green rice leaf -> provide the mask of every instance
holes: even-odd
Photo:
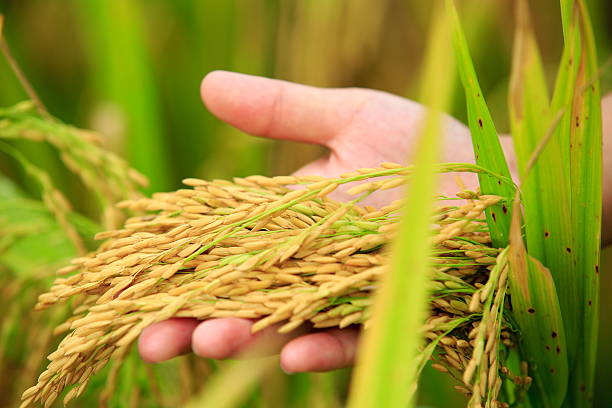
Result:
[[[567,345],[561,311],[554,282],[549,270],[536,259],[527,254],[521,234],[519,201],[515,200],[514,215],[512,222],[510,242],[508,256],[510,290],[512,298],[513,317],[520,328],[521,351],[529,364],[529,374],[533,379],[533,384],[530,390],[531,401],[534,406],[546,408],[560,407],[563,403],[567,388],[568,373]]]
[[[5,142],[0,142],[0,151],[14,158],[23,168],[25,172],[40,184],[42,200],[53,214],[58,223],[62,228],[76,250],[81,254],[85,254],[87,249],[82,238],[78,233],[76,228],[68,217],[68,215],[71,211],[71,207],[68,201],[60,191],[55,186],[48,174],[28,160],[21,152]]]
[[[509,105],[512,132],[521,182],[522,201],[524,212],[526,243],[529,255],[548,267],[558,290],[566,326],[567,349],[562,352],[571,356],[581,335],[574,315],[567,315],[579,307],[578,285],[572,283],[575,271],[572,264],[571,253],[565,249],[572,247],[572,225],[570,213],[570,189],[567,168],[567,141],[561,136],[559,122],[560,117],[559,109],[550,107],[546,84],[526,1],[519,1],[516,7],[516,23]],[[538,390],[554,387],[546,381],[559,379],[557,368],[552,378],[543,377],[539,372],[536,386]],[[528,346],[526,351],[532,355],[536,350],[528,344],[537,344],[527,325],[523,331]],[[528,261],[528,272],[541,270],[538,262]],[[523,323],[528,325],[529,321],[522,317]]]
[[[556,207],[551,200],[550,180],[556,180],[562,192],[567,192],[567,183],[559,167],[561,161],[560,144],[558,140],[543,140],[548,130],[550,114],[548,94],[539,52],[531,24],[528,6],[526,0],[519,0],[516,5],[516,16],[512,71],[508,101],[511,128],[521,182],[522,200],[525,211],[527,242],[529,253],[539,259],[543,260],[545,220],[544,208]],[[531,162],[531,170],[527,169],[536,150],[544,141],[545,146],[537,156],[537,160]],[[556,177],[550,177],[553,172],[557,172]],[[558,213],[554,220],[558,222]],[[553,199],[558,202],[558,195]]]
[[[448,56],[450,52],[446,31],[447,23],[443,11],[439,9],[433,14],[435,21],[431,32],[429,53],[426,61],[423,94],[423,100],[431,109],[425,119],[413,177],[409,187],[409,196],[404,210],[398,237],[394,243],[391,267],[384,275],[373,308],[372,327],[366,331],[359,350],[358,363],[354,376],[348,406],[354,408],[381,406],[391,408],[413,406],[418,364],[411,364],[416,358],[421,340],[418,329],[422,326],[427,298],[427,278],[430,266],[428,258],[431,254],[430,229],[433,196],[436,192],[436,163],[440,149],[441,113],[448,105],[452,88],[453,65]]]
[[[74,257],[78,254],[67,235],[52,213],[42,202],[25,198],[15,185],[0,174],[0,269],[4,267],[11,271],[12,279],[40,279],[41,275],[49,278],[53,278],[53,272],[66,264],[69,259]],[[85,217],[73,212],[67,214],[67,218],[85,241],[87,248],[92,249],[97,245],[91,238],[95,233],[100,231],[100,227]]]
[[[521,0],[517,5],[517,16],[512,73],[509,98],[509,103],[512,131],[521,181],[522,200],[525,211],[527,245],[529,253],[550,267],[554,273],[558,270],[570,270],[569,255],[560,254],[569,244],[571,232],[569,209],[569,180],[565,169],[568,158],[564,154],[564,141],[559,135],[558,112],[550,110],[545,80],[526,2]]]
[[[578,334],[575,355],[570,360],[571,367],[570,388],[566,405],[574,407],[591,405],[594,374],[597,333],[601,215],[602,207],[602,151],[601,100],[595,41],[588,11],[583,0],[561,0],[561,6],[564,30],[565,46],[552,104],[564,112],[559,133],[567,141],[571,202],[571,218],[574,241],[565,251],[570,252],[575,270],[565,283],[576,294],[575,301],[563,310],[573,322]],[[560,291],[561,299],[565,295]]]
[[[452,29],[452,36],[458,70],[465,93],[468,113],[468,120],[473,142],[475,157],[477,164],[505,177],[511,178],[509,170],[498,136],[497,132],[480,87],[478,81],[465,37],[453,0],[447,0],[446,3]],[[507,246],[511,215],[510,210],[505,203],[501,203],[487,210],[487,221],[494,246],[499,247]],[[479,175],[480,189],[485,194],[495,194],[504,197],[514,197],[513,189],[497,180],[486,175]]]

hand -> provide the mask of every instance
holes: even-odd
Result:
[[[202,98],[210,111],[222,120],[250,134],[272,138],[319,144],[331,149],[329,155],[305,166],[296,173],[303,174],[334,176],[363,167],[374,167],[385,161],[406,163],[419,135],[419,125],[426,109],[414,102],[382,92],[363,89],[321,89],[274,80],[227,72],[217,71],[206,76],[201,87]],[[262,334],[252,335],[250,331],[253,321],[234,318],[221,318],[201,322],[194,319],[173,319],[155,324],[146,329],[140,337],[139,348],[142,358],[149,362],[160,362],[191,350],[201,357],[221,359],[233,356],[245,349],[254,339]],[[353,327],[342,330],[336,329],[289,335],[278,339],[284,346],[281,352],[281,367],[288,372],[325,371],[352,365],[357,348],[358,330]],[[469,130],[456,120],[446,116],[442,160],[456,162],[474,162]],[[401,192],[391,191],[375,194],[377,201],[368,204],[382,205],[400,197]],[[440,191],[450,195],[458,190],[453,177],[442,177]],[[472,174],[463,180],[471,187],[478,185]],[[263,331],[272,336],[277,327],[271,327]],[[508,148],[509,140],[504,142]]]

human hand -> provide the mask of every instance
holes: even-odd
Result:
[[[332,177],[358,168],[375,167],[385,161],[404,163],[411,162],[410,154],[419,135],[420,122],[426,109],[414,102],[384,92],[362,89],[322,89],[240,74],[218,71],[209,74],[204,78],[201,89],[202,98],[210,111],[222,120],[250,134],[271,138],[319,144],[331,149],[329,155],[303,167],[297,173]],[[247,348],[260,335],[272,335],[278,327],[271,327],[255,335],[251,334],[252,320],[233,318],[220,318],[201,322],[194,319],[173,319],[155,324],[146,329],[140,337],[139,350],[143,359],[149,362],[160,362],[191,350],[201,357],[220,359],[234,356]],[[344,367],[352,364],[357,349],[358,331],[355,327],[302,333],[275,337],[283,345],[280,357],[282,368],[288,372],[325,371]],[[442,161],[474,163],[469,129],[459,122],[447,116],[445,120]],[[375,194],[377,200],[367,203],[380,206],[400,197],[401,191],[391,190]],[[453,178],[442,176],[440,191],[451,196],[457,189]],[[463,179],[469,188],[478,185],[472,174]],[[502,142],[508,147],[509,140]]]

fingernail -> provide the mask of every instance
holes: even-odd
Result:
[[[280,367],[283,372],[287,375],[292,375],[296,373],[294,372],[292,372],[285,369],[281,363]]]

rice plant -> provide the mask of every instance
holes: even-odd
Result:
[[[580,407],[592,404],[596,348],[602,188],[601,112],[597,55],[587,6],[583,0],[560,0],[565,45],[552,95],[548,91],[527,2],[517,0],[512,71],[508,107],[520,177],[514,183],[475,69],[454,1],[447,0],[434,8],[422,81],[421,101],[429,107],[414,166],[385,163],[332,178],[315,176],[238,177],[230,180],[184,179],[187,188],[145,197],[138,192],[147,181],[124,161],[99,146],[96,134],[64,124],[49,114],[22,77],[33,100],[0,110],[0,149],[40,186],[41,201],[27,200],[8,182],[0,188],[3,199],[2,225],[3,265],[22,265],[20,245],[36,245],[36,241],[16,219],[28,216],[62,239],[68,250],[49,255],[22,277],[0,268],[12,282],[1,290],[9,297],[37,298],[35,315],[33,329],[46,335],[24,344],[20,356],[29,351],[33,357],[22,363],[29,378],[7,381],[7,388],[22,387],[21,406],[79,401],[97,381],[105,383],[96,396],[102,406],[122,404],[122,398],[134,406],[162,405],[235,406],[247,400],[248,391],[277,361],[232,363],[218,371],[197,360],[181,364],[181,371],[209,378],[205,387],[188,386],[182,397],[170,399],[159,387],[183,387],[189,380],[159,382],[155,369],[142,367],[131,349],[134,341],[148,325],[173,317],[211,318],[231,316],[258,319],[254,332],[275,324],[283,334],[309,323],[315,328],[361,326],[364,335],[346,404],[352,407],[415,406],[420,374],[427,364],[451,377],[468,407]],[[19,150],[16,139],[47,143],[55,148],[66,168],[75,173],[97,202],[101,217],[94,222],[76,213],[49,175]],[[456,75],[464,91],[476,164],[438,163],[441,113],[449,109]],[[476,172],[481,187],[476,191],[463,190],[436,206],[436,173]],[[408,187],[405,199],[378,209],[363,205],[364,198],[397,187]],[[28,330],[6,318],[0,327],[0,341],[7,344]],[[343,185],[351,185],[352,201],[338,202],[329,196]],[[10,371],[12,356],[0,353],[0,375]],[[9,315],[28,313],[22,305],[12,305]],[[224,395],[228,384],[238,384],[230,400]],[[49,349],[48,364],[40,361]],[[53,283],[50,269],[58,269]],[[63,335],[58,344],[51,337]],[[16,403],[8,393],[7,404]]]

